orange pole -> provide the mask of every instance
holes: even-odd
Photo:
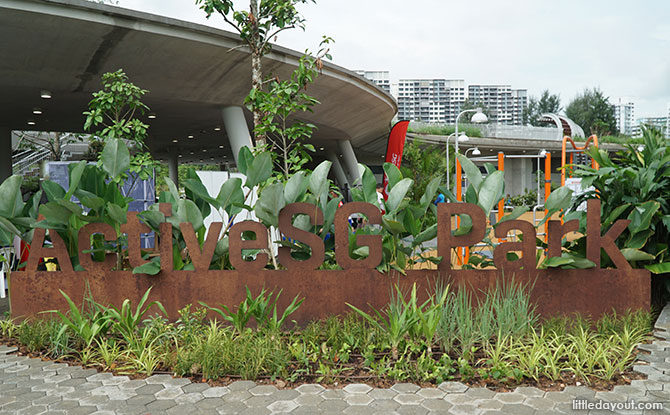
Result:
[[[545,156],[545,183],[544,187],[545,193],[545,212],[547,211],[546,206],[546,201],[549,197],[551,192],[551,153],[547,152]],[[549,223],[545,222],[545,241],[548,241],[548,235],[547,237],[548,228],[548,224]]]
[[[574,163],[574,153],[570,153],[570,164],[573,165]],[[571,166],[570,169],[570,178],[574,177],[573,176],[573,166]]]
[[[594,145],[596,148],[599,147],[598,139],[597,135],[592,135],[591,138],[593,138]],[[599,166],[597,162],[593,159],[592,160],[592,168],[597,169],[595,170],[599,169]]]
[[[504,207],[505,197],[503,194],[503,198],[498,202],[498,220],[499,222],[502,218],[504,214]],[[498,152],[498,170],[504,172],[504,153],[502,152]]]
[[[455,174],[456,186],[456,197],[457,201],[462,201],[462,171],[460,163],[456,157],[456,164],[455,168],[456,170]],[[457,251],[457,257],[461,265],[466,262],[464,257],[461,252],[460,247]],[[456,224],[457,228],[460,227],[460,217],[456,216]]]
[[[561,186],[565,186],[565,175],[566,153],[566,148],[567,140],[570,138],[566,136],[566,137],[563,138],[562,143],[561,167]],[[574,148],[574,144],[573,142],[573,146]]]
[[[462,171],[460,163],[457,158],[456,163],[456,195],[457,201],[462,201]]]

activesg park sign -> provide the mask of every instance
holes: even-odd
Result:
[[[438,253],[443,259],[436,270],[407,270],[406,275],[395,272],[382,274],[375,269],[382,261],[382,237],[378,235],[356,235],[356,246],[368,246],[369,254],[365,259],[352,259],[349,254],[349,217],[353,214],[364,214],[370,224],[381,224],[383,215],[375,205],[358,201],[346,204],[337,209],[334,221],[335,257],[340,270],[318,270],[325,258],[324,241],[317,235],[293,226],[293,217],[307,214],[313,226],[323,224],[323,213],[313,204],[295,203],[285,206],[279,213],[279,232],[286,237],[309,246],[312,254],[306,260],[293,259],[290,247],[279,247],[278,259],[284,270],[267,270],[267,228],[261,223],[249,220],[237,223],[229,229],[229,257],[234,270],[210,270],[210,265],[222,227],[220,222],[212,223],[201,246],[190,222],[179,225],[194,267],[191,271],[173,269],[172,224],[166,222],[159,225],[158,252],[160,256],[161,272],[154,276],[134,274],[130,271],[113,271],[116,258],[111,254],[102,262],[94,262],[89,253],[91,234],[102,234],[106,239],[117,240],[113,226],[102,223],[90,223],[81,228],[78,235],[80,264],[86,271],[74,271],[64,243],[55,231],[49,231],[53,247],[44,247],[45,229],[36,229],[26,270],[12,273],[10,284],[10,299],[13,316],[35,315],[46,309],[66,309],[66,304],[58,290],[80,300],[88,290],[97,302],[119,305],[127,298],[137,302],[149,287],[153,287],[151,294],[165,306],[169,316],[174,318],[182,306],[199,303],[236,305],[244,298],[247,286],[254,293],[264,287],[284,290],[279,303],[300,295],[306,298],[295,317],[300,322],[347,312],[346,302],[363,309],[369,306],[380,308],[387,304],[393,283],[405,288],[415,283],[429,291],[440,280],[460,289],[468,289],[476,298],[484,290],[500,282],[524,284],[541,314],[547,316],[579,312],[597,317],[613,310],[649,308],[650,275],[648,270],[632,269],[614,243],[628,225],[628,220],[618,220],[603,236],[600,218],[600,200],[594,199],[587,204],[586,257],[596,265],[590,269],[536,269],[536,230],[532,223],[520,220],[505,221],[495,227],[495,237],[503,239],[512,229],[523,235],[520,241],[498,243],[492,254],[496,268],[476,270],[453,269],[452,248],[472,246],[483,239],[487,229],[485,212],[476,205],[465,203],[443,203],[438,205]],[[128,235],[128,259],[132,268],[144,264],[140,250],[140,235],[150,229],[140,222],[135,213],[128,213],[127,222],[120,230]],[[548,257],[561,256],[561,237],[580,228],[577,220],[565,222],[548,221]],[[459,215],[468,215],[473,223],[468,234],[454,236],[452,219]],[[60,270],[55,272],[38,271],[36,266],[43,257],[57,258]],[[601,251],[605,252],[617,267],[613,269],[601,269]],[[245,260],[243,250],[262,250],[251,260]],[[171,215],[171,205],[162,203],[159,209],[167,216]],[[521,259],[509,261],[507,252],[521,252]],[[242,234],[256,233],[256,240],[243,239]]]

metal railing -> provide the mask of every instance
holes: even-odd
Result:
[[[22,174],[32,167],[34,165],[50,157],[51,152],[47,150],[42,151],[28,151],[29,154],[25,155],[25,151],[13,157],[12,170],[13,168],[13,174]],[[23,157],[16,157],[23,154]]]
[[[496,138],[519,139],[531,140],[554,141],[561,141],[563,137],[563,130],[553,127],[539,127],[501,124],[497,123],[480,124],[458,123],[459,131],[467,132],[469,130],[478,130],[483,138]],[[451,129],[455,128],[453,124],[447,124],[416,122],[412,121],[410,126],[415,129],[419,129],[424,128],[429,129],[442,127]]]

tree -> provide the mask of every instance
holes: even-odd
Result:
[[[304,29],[304,18],[298,13],[296,5],[315,0],[260,0],[250,0],[249,10],[236,10],[232,0],[196,0],[196,4],[206,13],[208,18],[215,13],[220,14],[226,22],[235,29],[251,51],[252,65],[251,77],[252,87],[249,97],[252,103],[251,109],[253,113],[256,146],[261,147],[265,146],[266,140],[264,134],[258,134],[257,127],[261,124],[263,116],[262,110],[257,106],[255,98],[257,91],[263,91],[263,75],[261,58],[271,50],[270,40],[274,39],[279,33],[285,30],[298,27]]]
[[[87,132],[97,127],[93,134],[104,141],[105,145],[98,158],[100,164],[104,164],[104,159],[112,154],[122,154],[123,163],[119,162],[117,166],[123,165],[128,159],[130,172],[136,175],[135,177],[144,180],[152,176],[154,169],[158,164],[151,156],[144,142],[147,136],[149,126],[136,117],[149,109],[140,99],[148,92],[131,83],[121,68],[115,72],[105,73],[102,77],[103,89],[93,94],[93,98],[89,103],[89,111],[84,112],[86,119],[84,128]],[[126,169],[115,168],[113,172],[109,171],[111,180],[119,183],[127,178]],[[121,140],[127,142],[134,153],[131,157],[125,144],[119,144]],[[112,152],[113,147],[119,151]]]
[[[559,113],[562,109],[560,103],[560,96],[557,94],[551,94],[548,90],[544,90],[539,98],[532,96],[529,99],[528,106],[524,109],[522,117],[524,126],[528,124],[535,126],[540,126],[541,124],[538,120],[541,115],[545,113]]]
[[[591,89],[586,88],[584,92],[571,101],[565,110],[566,116],[582,127],[585,132],[599,136],[616,134],[617,130],[614,107],[610,104],[609,100],[598,87]]]
[[[69,144],[82,141],[82,137],[79,134],[54,132],[53,133],[43,132],[34,132],[20,131],[18,134],[19,140],[16,148],[23,150],[30,150],[38,152],[49,151],[49,160],[58,161],[62,160],[65,147]]]
[[[319,74],[319,63],[322,57],[330,58],[326,46],[333,40],[325,36],[321,44],[321,48],[315,56],[307,52],[300,59],[298,67],[293,73],[290,79],[286,80],[273,79],[269,84],[268,91],[257,91],[253,99],[251,95],[244,101],[250,108],[254,107],[259,109],[262,115],[259,125],[255,129],[256,136],[265,136],[269,141],[268,146],[279,173],[278,178],[286,180],[295,173],[304,170],[304,165],[311,161],[310,153],[315,151],[313,145],[303,143],[307,138],[311,137],[315,125],[294,118],[296,113],[311,111],[313,106],[320,102],[305,92],[309,84],[313,82]]]

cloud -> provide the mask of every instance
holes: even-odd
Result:
[[[428,0],[319,0],[317,4],[307,3],[298,6],[307,20],[307,31],[294,30],[281,33],[278,44],[300,51],[317,48],[322,35],[328,35],[336,39],[332,51],[335,63],[351,69],[390,70],[392,80],[403,78],[432,78],[465,79],[467,83],[495,83],[510,84],[515,88],[527,88],[531,94],[539,94],[544,88],[561,94],[564,104],[586,87],[600,86],[613,101],[622,96],[638,97],[636,113],[642,116],[668,113],[664,102],[670,102],[669,74],[670,8],[665,0],[648,0],[643,7],[636,2],[613,0],[563,0],[559,2],[528,0],[503,1],[495,0],[479,0],[475,2]],[[193,0],[120,0],[120,6],[191,21],[230,30],[219,16],[213,16],[208,22]],[[241,7],[249,7],[247,2],[235,1]]]

